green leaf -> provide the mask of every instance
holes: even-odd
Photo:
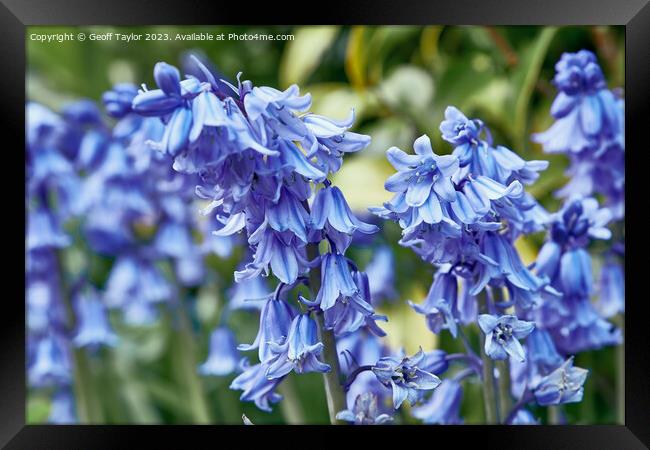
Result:
[[[38,424],[46,422],[50,413],[50,409],[51,405],[47,398],[41,395],[36,395],[32,394],[28,396],[27,407],[27,424]]]
[[[528,109],[533,91],[550,44],[557,31],[556,27],[545,27],[528,47],[519,52],[519,63],[512,75],[510,82],[512,86],[511,95],[507,103],[507,116],[512,124],[511,130],[513,140],[519,148],[524,148],[527,144],[526,127],[528,116]]]
[[[295,39],[288,42],[282,59],[280,65],[279,74],[280,84],[285,87],[295,83],[297,84],[304,83],[318,66],[324,53],[328,50],[336,38],[339,32],[339,27],[335,26],[318,26],[316,27],[304,27],[296,29],[294,32]]]

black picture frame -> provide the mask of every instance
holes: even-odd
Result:
[[[641,141],[647,126],[650,91],[650,3],[646,0],[485,0],[481,1],[459,0],[435,1],[401,0],[330,1],[322,4],[265,2],[260,4],[190,0],[113,0],[109,2],[86,0],[0,0],[0,53],[3,66],[0,77],[3,161],[3,201],[9,203],[3,223],[4,274],[0,342],[0,444],[12,449],[98,448],[184,448],[198,446],[201,441],[214,448],[225,444],[225,432],[236,432],[244,442],[253,437],[268,439],[270,435],[295,433],[294,427],[142,426],[54,426],[25,424],[25,319],[24,288],[16,261],[24,261],[24,244],[14,236],[24,235],[25,215],[20,215],[24,202],[16,186],[24,186],[24,177],[19,170],[21,149],[24,145],[25,67],[25,27],[31,25],[119,25],[260,23],[281,24],[377,24],[606,25],[624,25],[626,32],[626,115],[628,148],[634,149],[626,160],[627,196],[633,206],[627,208],[626,233],[628,242],[626,258],[641,265],[628,264],[626,281],[628,296],[626,320],[626,422],[624,426],[500,426],[410,427],[406,433],[396,427],[329,427],[303,426],[288,441],[275,440],[278,444],[304,441],[306,446],[318,442],[317,433],[326,432],[330,443],[336,445],[343,437],[358,433],[370,438],[390,434],[410,446],[423,439],[430,439],[433,446],[442,438],[458,444],[477,439],[484,445],[506,448],[637,449],[650,445],[650,353],[646,349],[650,327],[642,309],[647,300],[641,295],[643,262],[642,208],[633,205],[637,200],[644,201],[640,184],[642,167],[640,155],[647,151],[647,140]]]

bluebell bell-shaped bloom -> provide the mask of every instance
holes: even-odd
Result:
[[[364,325],[375,335],[381,337],[385,336],[385,332],[376,324],[376,321],[388,321],[387,317],[370,312],[372,308],[370,298],[368,279],[365,273],[356,270],[352,272],[353,281],[358,289],[358,295],[356,295],[354,301],[348,301],[347,297],[343,296],[336,301],[333,307],[329,308],[324,311],[325,327],[334,331],[335,336],[342,336],[346,334],[354,332]],[[303,300],[304,303],[309,305],[316,306],[318,302],[313,303]],[[360,307],[358,302],[362,302],[366,304]]]
[[[608,239],[611,233],[605,226],[612,216],[607,208],[599,209],[596,200],[592,198],[569,200],[560,211],[553,215],[553,220],[549,225],[549,238],[540,251],[535,266],[536,272],[549,278],[553,286],[564,295],[561,299],[547,299],[536,313],[553,335],[556,344],[561,352],[571,353],[618,343],[621,339],[621,333],[600,317],[590,299],[594,291],[591,255],[584,249],[592,238],[601,239]]]
[[[360,328],[355,332],[337,337],[336,347],[342,372],[347,377],[360,366],[367,366],[374,365],[382,357],[391,355],[389,350],[375,334],[371,333],[365,328]],[[358,396],[367,393],[373,393],[377,398],[380,412],[391,412],[384,410],[384,403],[392,396],[391,389],[383,385],[371,371],[364,371],[357,374],[352,383],[347,386],[346,399],[348,407],[352,409]]]
[[[173,293],[170,285],[158,268],[150,261],[145,258],[140,258],[127,254],[117,259],[108,278],[104,295],[104,300],[109,307],[126,307],[133,304],[153,305],[170,299]]]
[[[539,419],[536,419],[533,414],[529,411],[523,408],[518,410],[514,417],[507,423],[510,425],[539,425],[540,423]]]
[[[71,380],[71,365],[69,351],[62,337],[53,333],[49,333],[37,341],[35,351],[28,365],[28,378],[30,386],[39,387],[58,386],[68,384]]]
[[[261,310],[265,303],[261,300],[266,300],[269,296],[269,289],[262,277],[250,278],[234,284],[228,291],[228,310],[248,309],[255,310]]]
[[[425,356],[423,360],[420,364],[420,368],[425,371],[431,373],[435,375],[439,375],[443,373],[447,370],[449,366],[449,362],[447,358],[447,354],[444,350],[438,349],[433,349],[435,350],[425,352]]]
[[[459,286],[460,290],[456,300],[454,315],[458,320],[461,323],[465,325],[471,323],[475,323],[478,313],[478,302],[476,297],[470,293],[471,283],[467,280],[463,278],[459,278]]]
[[[324,311],[334,307],[337,302],[345,302],[365,315],[370,315],[374,313],[372,306],[362,297],[361,292],[354,280],[348,259],[344,255],[337,253],[328,253],[321,256],[321,287],[314,302]]]
[[[339,188],[331,186],[327,186],[317,192],[312,205],[311,210],[310,224],[312,229],[317,230],[326,230],[326,234],[330,235],[332,229],[350,236],[357,231],[367,234],[371,234],[378,231],[378,227],[361,221],[352,213],[342,193]],[[343,251],[348,245],[338,249]]]
[[[274,392],[283,378],[269,380],[265,375],[268,366],[263,363],[252,365],[249,364],[247,359],[243,359],[241,365],[242,373],[233,380],[230,386],[230,389],[243,391],[240,397],[240,401],[252,401],[260,410],[271,412],[271,404],[279,402],[283,397],[275,392]]]
[[[570,357],[559,367],[541,380],[541,382],[534,388],[533,392],[538,403],[543,406],[555,405],[569,403],[580,402],[583,396],[584,390],[583,386],[589,372],[588,370],[573,366],[573,357]]]
[[[154,241],[154,245],[159,252],[163,255],[176,258],[181,258],[194,252],[194,246],[190,230],[183,224],[171,221],[168,221],[160,225]]]
[[[325,173],[329,172],[333,173],[338,171],[342,164],[342,158],[345,153],[353,153],[363,149],[369,145],[370,141],[370,136],[360,134],[348,131],[354,122],[354,111],[351,111],[349,117],[343,121],[336,121],[326,117],[314,114],[307,114],[302,118],[310,134],[305,145],[308,148],[307,157],[316,159],[316,165]],[[309,140],[312,141],[310,145]]]
[[[409,305],[418,313],[425,315],[427,321],[427,325],[432,332],[439,334],[442,329],[447,329],[451,333],[453,337],[457,337],[457,327],[456,320],[453,314],[453,309],[456,302],[458,283],[456,277],[449,273],[437,272],[424,303],[419,305],[409,301]]]
[[[488,314],[481,314],[478,318],[478,323],[481,330],[485,335],[485,342],[484,349],[487,355],[493,359],[500,360],[507,359],[509,355],[513,359],[520,361],[525,361],[525,355],[524,350],[519,340],[529,335],[535,327],[534,323],[517,319],[517,317],[512,315],[504,315],[499,317]]]
[[[270,87],[254,87],[244,98],[244,105],[249,118],[254,123],[264,118],[267,126],[281,137],[290,140],[302,140],[308,133],[306,126],[294,113],[305,112],[311,105],[311,94],[300,96],[298,85],[293,85],[284,91],[280,91]]]
[[[475,176],[483,175],[503,184],[508,184],[516,179],[524,184],[532,184],[538,177],[540,172],[548,167],[548,161],[525,161],[515,153],[506,147],[498,145],[493,148],[489,131],[479,119],[469,119],[459,110],[452,106],[448,106],[445,111],[445,120],[439,124],[443,139],[455,146],[452,154],[458,158],[461,167],[467,168],[459,174],[463,177],[469,172]],[[487,141],[481,138],[483,134],[487,134]]]
[[[210,336],[209,351],[207,360],[199,366],[198,370],[200,374],[204,375],[221,376],[229,375],[237,370],[240,359],[235,338],[231,330],[224,326],[214,328]]]
[[[266,217],[268,221],[268,226],[278,232],[283,232],[290,231],[304,243],[308,243],[307,232],[307,224],[309,221],[309,215],[302,204],[299,198],[294,195],[288,190],[283,187],[277,202],[268,206],[266,210]]]
[[[519,255],[513,245],[507,237],[498,233],[486,232],[482,239],[481,246],[482,254],[497,264],[483,264],[478,267],[477,274],[477,279],[471,291],[471,295],[476,295],[489,283],[499,286],[503,284],[507,288],[514,303],[526,310],[540,301],[540,293],[544,291],[554,295],[560,295],[549,286],[549,280],[536,275],[523,264]]]
[[[331,367],[318,359],[323,349],[323,344],[318,341],[316,323],[306,314],[300,314],[293,318],[287,335],[284,341],[276,342],[270,341],[269,345],[273,357],[269,360],[266,375],[269,379],[275,379],[283,377],[293,370],[297,373],[320,372],[324,373],[330,371]]]
[[[307,263],[304,244],[290,231],[279,233],[268,226],[268,217],[254,233],[249,236],[249,244],[256,246],[253,262],[247,264],[245,269],[235,273],[235,280],[239,281],[249,278],[256,277],[262,273],[268,275],[270,266],[274,275],[284,283],[289,284],[295,282],[299,275],[306,270]]]
[[[128,83],[120,83],[113,86],[111,90],[105,92],[102,96],[102,100],[107,113],[113,117],[117,118],[121,118],[132,111],[132,102],[138,91],[136,86]]]
[[[551,336],[548,331],[536,327],[531,333],[527,339],[527,355],[530,363],[534,364],[541,368],[546,372],[551,369],[558,367],[563,362],[563,358],[558,352]]]
[[[612,137],[621,132],[621,125],[618,120],[617,103],[614,95],[608,88],[602,72],[593,53],[584,49],[576,53],[564,53],[556,65],[555,85],[560,90],[551,107],[551,113],[557,120],[547,131],[533,135],[533,140],[544,145],[545,152],[578,152],[596,148],[600,137]]]
[[[43,276],[31,270],[27,270],[27,286],[26,290],[27,314],[27,326],[30,333],[42,335],[46,332],[51,324],[61,324],[65,323],[65,308],[59,293],[60,289],[57,277],[52,275],[51,273],[47,276]]]
[[[96,292],[92,288],[88,288],[76,298],[75,307],[78,324],[77,331],[73,339],[73,343],[79,347],[88,347],[95,348],[103,345],[114,346],[118,342],[118,338],[111,328],[108,318],[106,309]]]
[[[252,344],[239,344],[238,349],[242,351],[248,351],[258,349],[259,360],[263,362],[268,362],[274,355],[271,344],[283,342],[287,338],[295,312],[292,307],[283,300],[274,298],[269,298],[263,308],[260,315],[260,324],[257,336]]]
[[[440,198],[450,202],[455,201],[455,190],[450,178],[458,168],[458,159],[452,155],[439,156],[433,153],[429,136],[423,135],[416,140],[414,144],[415,155],[410,155],[395,147],[391,148],[387,152],[387,159],[399,171],[387,180],[385,186],[388,191],[395,192],[405,192],[404,200],[407,205],[413,207],[420,207],[427,204],[426,211],[431,213],[432,218],[437,218]]]
[[[344,410],[337,413],[336,417],[337,419],[358,425],[379,425],[391,422],[394,419],[389,415],[385,413],[380,413],[377,403],[377,398],[373,393],[367,392],[357,396],[354,402],[354,406],[350,409]]]
[[[392,250],[387,246],[381,246],[374,251],[372,259],[368,264],[365,269],[368,278],[370,297],[376,302],[383,300],[393,300],[397,295],[394,285],[395,262]]]
[[[446,379],[441,382],[439,387],[435,389],[430,399],[424,404],[413,409],[413,416],[421,420],[426,424],[453,425],[462,424],[463,422],[460,416],[460,408],[462,400],[462,385],[453,379]]]
[[[372,367],[372,371],[380,382],[386,386],[391,387],[393,396],[393,408],[397,410],[406,399],[412,405],[419,401],[422,393],[437,388],[441,382],[439,378],[435,375],[419,368],[425,357],[424,353],[420,348],[420,351],[411,357],[398,358],[392,357],[383,357]]]
[[[36,250],[42,248],[60,248],[68,246],[71,241],[70,237],[66,235],[56,217],[48,209],[42,208],[29,211],[27,222],[27,251]]]
[[[49,415],[47,421],[54,424],[75,424],[78,422],[75,405],[75,400],[71,390],[67,388],[64,388],[57,391],[53,396]]]
[[[600,273],[599,282],[597,307],[602,316],[608,318],[625,311],[625,281],[623,267],[615,261],[608,261],[603,266]]]

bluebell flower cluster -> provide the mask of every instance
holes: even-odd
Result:
[[[622,338],[620,331],[602,318],[591,301],[594,291],[592,259],[586,247],[592,239],[609,239],[612,233],[606,226],[612,217],[609,208],[600,208],[595,198],[575,198],[568,200],[560,211],[553,215],[549,225],[549,238],[540,251],[535,266],[536,272],[549,278],[553,287],[563,293],[562,297],[548,298],[535,313],[539,321],[553,336],[554,343],[561,353],[570,354],[620,343]]]
[[[480,119],[468,119],[458,108],[448,107],[440,127],[443,139],[453,146],[452,155],[438,156],[433,152],[429,138],[424,135],[415,141],[413,155],[391,147],[386,156],[398,172],[386,181],[386,189],[396,193],[383,207],[370,209],[380,217],[398,222],[402,229],[401,245],[410,248],[425,260],[439,268],[423,304],[408,301],[415,311],[425,316],[428,329],[437,334],[446,329],[454,337],[463,337],[468,354],[452,357],[467,362],[467,370],[459,372],[459,379],[481,371],[481,367],[462,332],[462,326],[476,324],[485,336],[483,354],[493,360],[510,360],[513,381],[511,395],[531,400],[530,387],[542,383],[565,361],[561,354],[584,350],[579,344],[607,330],[589,302],[591,285],[587,278],[588,254],[582,250],[591,237],[609,238],[607,211],[600,211],[587,199],[584,211],[550,214],[523,188],[538,180],[539,173],[548,167],[547,161],[526,161],[506,147],[493,144],[490,131]],[[426,404],[415,409],[414,415],[427,423],[460,423],[459,406],[462,390],[458,379],[450,378],[429,399]],[[557,252],[551,243],[543,248],[534,267],[524,265],[514,245],[517,237],[550,228],[554,240],[560,241]],[[579,297],[580,309],[566,309],[563,317],[553,305],[574,305]],[[616,299],[618,283],[615,278],[604,285]],[[559,267],[562,256],[558,251],[570,254],[564,263],[565,275],[561,277]],[[517,411],[513,411],[512,422],[528,421]],[[589,324],[584,320],[585,314],[590,314]]]
[[[272,390],[289,372],[329,371],[330,367],[319,359],[324,345],[317,340],[316,324],[311,314],[323,314],[325,327],[339,336],[367,327],[381,334],[374,321],[384,318],[375,314],[370,298],[367,278],[345,254],[355,232],[370,234],[377,231],[377,227],[359,220],[352,212],[340,190],[329,182],[328,176],[340,169],[343,156],[367,147],[370,137],[349,131],[355,118],[353,113],[342,122],[308,112],[311,102],[310,95],[301,95],[295,84],[284,91],[268,87],[258,87],[238,77],[237,87],[220,79],[198,58],[193,57],[193,73],[182,80],[177,68],[162,62],[154,67],[157,89],[142,88],[132,100],[132,109],[144,121],[154,117],[162,126],[162,132],[147,139],[149,145],[170,159],[169,169],[188,177],[196,177],[196,195],[209,203],[203,211],[215,221],[214,235],[222,237],[245,231],[253,259],[234,274],[237,283],[256,283],[260,277],[272,274],[280,282],[275,295],[268,299],[261,313],[259,335],[252,345],[238,347],[244,351],[258,349],[260,364],[247,366],[231,387],[244,390],[242,400],[251,400],[264,409],[280,398]],[[320,286],[310,286],[313,298],[300,297],[301,304],[309,310],[306,314],[299,314],[282,299],[294,286],[303,282],[309,272],[320,266]],[[318,243],[327,242],[327,252],[319,254]]]
[[[563,197],[577,194],[585,197],[600,194],[606,196],[608,206],[617,220],[624,216],[624,189],[625,185],[624,168],[625,154],[624,101],[620,94],[608,88],[605,78],[595,55],[587,50],[581,50],[575,53],[564,53],[555,66],[556,74],[553,82],[559,91],[551,107],[550,113],[555,119],[554,123],[547,131],[533,135],[533,141],[542,144],[546,152],[567,154],[571,161],[567,174],[571,180],[558,194]]]

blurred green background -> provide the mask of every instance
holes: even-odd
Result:
[[[438,128],[447,105],[455,105],[470,117],[480,117],[490,128],[496,142],[514,150],[525,159],[550,159],[551,165],[528,190],[552,212],[559,205],[552,193],[565,183],[566,159],[560,155],[546,155],[528,139],[531,133],[545,129],[551,124],[549,109],[556,92],[551,83],[555,63],[562,53],[586,48],[595,52],[611,87],[624,87],[624,27],[555,27],[395,26],[223,27],[205,26],[120,27],[120,33],[245,33],[294,34],[292,41],[98,41],[38,42],[27,39],[27,97],[58,110],[64,103],[84,97],[96,100],[117,81],[154,86],[152,70],[158,60],[180,66],[183,55],[191,51],[207,57],[224,77],[233,82],[238,72],[255,84],[284,88],[295,82],[314,97],[312,111],[343,120],[353,107],[356,113],[355,130],[372,136],[370,148],[348,157],[334,181],[344,192],[354,210],[364,210],[390,198],[382,183],[394,171],[385,159],[385,149],[395,145],[409,152],[414,138],[428,133],[438,154],[450,153],[451,147],[441,140]],[[191,389],[178,358],[193,358],[196,363],[205,360],[209,333],[223,304],[239,254],[227,260],[209,258],[213,273],[209,283],[193,294],[190,317],[192,333],[184,343],[174,338],[164,320],[153,329],[121,328],[117,317],[113,323],[122,338],[118,347],[89,356],[87,369],[93,382],[91,392],[106,423],[192,423],[192,403],[187,396]],[[394,224],[385,224],[381,238],[396,251],[397,302],[378,308],[391,319],[384,327],[391,345],[413,353],[420,346],[427,350],[440,346],[451,352],[457,345],[444,332],[440,340],[427,330],[423,319],[406,305],[407,298],[420,303],[429,288],[433,268],[421,262],[413,253],[396,245],[400,231]],[[576,365],[592,369],[583,402],[565,407],[570,423],[615,423],[616,417],[615,349],[579,354]],[[255,423],[287,423],[290,413],[280,405],[270,415],[238,401],[239,393],[227,390],[231,379],[209,377],[198,380],[208,403],[210,422],[240,424],[242,411]],[[321,377],[315,374],[288,377],[295,394],[294,407],[301,411],[306,423],[328,423]],[[483,421],[479,386],[467,386],[462,409],[467,424]],[[257,317],[242,311],[229,320],[240,342],[251,342],[257,330]],[[34,391],[28,398],[28,422],[44,422],[49,410],[48,398]],[[118,30],[114,27],[28,27],[27,36],[33,33],[104,33]],[[541,233],[516,242],[525,263],[532,262],[544,237]],[[353,256],[364,266],[371,257],[370,249],[353,249]],[[544,420],[546,412],[539,410],[537,415]]]

